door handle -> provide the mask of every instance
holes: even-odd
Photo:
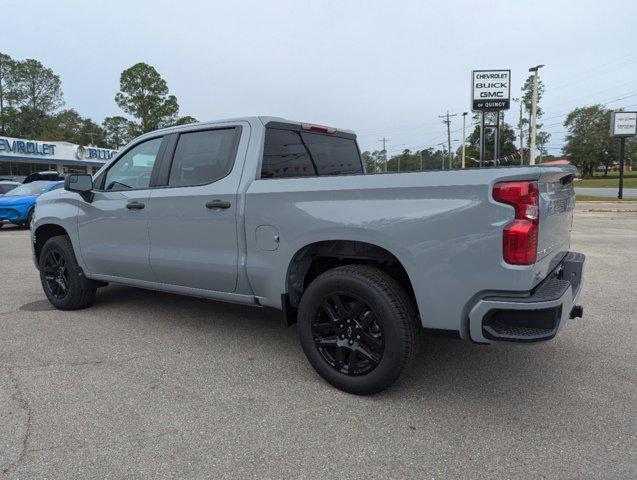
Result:
[[[132,201],[134,202],[127,203],[126,207],[131,210],[140,210],[145,208],[145,204],[136,201]]]
[[[207,209],[226,209],[231,207],[231,203],[226,201],[218,200],[213,200],[211,201],[206,203],[205,205]]]

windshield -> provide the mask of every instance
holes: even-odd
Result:
[[[34,183],[24,184],[19,186],[7,193],[5,196],[26,196],[39,195],[43,193],[49,189],[53,182],[32,182]]]

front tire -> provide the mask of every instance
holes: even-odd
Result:
[[[409,363],[415,350],[417,332],[415,307],[406,292],[393,278],[376,268],[359,265],[349,265],[330,270],[317,277],[303,294],[299,308],[298,323],[302,347],[309,361],[320,376],[337,388],[355,394],[374,394],[387,388],[395,382]]]
[[[33,208],[29,210],[26,221],[25,222],[22,226],[24,227],[22,228],[30,229],[33,216],[34,212],[34,210]]]
[[[39,259],[39,267],[41,283],[45,294],[52,305],[61,310],[73,310],[87,307],[93,302],[97,288],[95,284],[84,276],[77,262],[70,239],[66,236],[57,236],[49,239],[42,248]]]

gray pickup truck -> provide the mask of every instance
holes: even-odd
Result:
[[[128,144],[95,175],[68,174],[64,189],[40,196],[32,222],[33,255],[47,299],[58,309],[79,309],[91,304],[99,287],[112,283],[283,310],[285,323],[297,323],[303,350],[314,369],[331,384],[350,393],[366,394],[384,390],[397,379],[415,353],[417,335],[423,330],[451,334],[477,343],[508,342],[534,342],[552,339],[569,318],[582,315],[582,307],[574,304],[582,283],[584,255],[569,251],[574,196],[572,167],[517,167],[400,173],[366,174],[354,132],[270,117],[252,117],[168,128],[146,134]]]

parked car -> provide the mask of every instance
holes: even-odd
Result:
[[[10,181],[1,181],[0,179],[0,196],[5,194],[22,184],[20,182]]]
[[[323,378],[340,389],[359,394],[378,392],[393,384],[415,354],[417,334],[424,329],[448,333],[477,343],[536,342],[553,338],[571,316],[581,316],[582,308],[574,304],[580,290],[584,256],[569,250],[574,195],[572,166],[530,166],[366,175],[354,132],[268,117],[251,117],[235,120],[186,125],[148,133],[134,140],[94,175],[67,174],[65,189],[39,198],[33,221],[33,255],[47,299],[58,309],[76,309],[91,305],[97,289],[108,282],[282,310],[287,324],[298,322],[301,344],[310,363]]]
[[[20,184],[6,194],[0,197],[0,229],[5,221],[6,222],[26,227],[30,224],[37,198],[42,194],[57,189],[61,189],[65,183],[58,181],[36,181],[28,184]]]
[[[29,175],[24,178],[23,183],[30,183],[36,181],[44,180],[55,181],[64,181],[64,174],[56,171],[42,171],[40,172],[36,172]]]

